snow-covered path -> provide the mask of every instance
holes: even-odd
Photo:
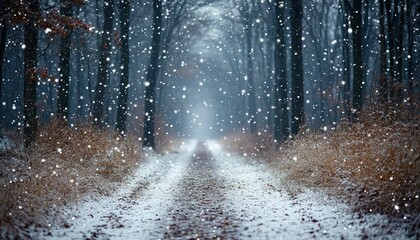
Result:
[[[288,191],[289,185],[282,181],[280,176],[275,177],[263,163],[250,163],[242,157],[223,152],[221,146],[216,142],[208,142],[208,146],[219,166],[219,172],[223,173],[228,184],[226,196],[225,208],[234,218],[239,226],[236,236],[237,239],[351,239],[380,238],[400,239],[404,237],[397,235],[402,233],[386,233],[382,232],[381,226],[387,224],[387,219],[380,216],[363,216],[353,213],[349,206],[340,202],[324,193],[308,189],[297,192]]]
[[[117,193],[112,196],[93,201],[87,201],[67,211],[67,220],[70,227],[54,227],[46,234],[39,238],[86,239],[156,239],[161,238],[161,234],[164,230],[162,224],[158,224],[166,217],[169,206],[173,199],[173,191],[177,188],[177,184],[183,176],[188,166],[195,148],[196,142],[191,141],[182,146],[179,153],[172,153],[164,156],[160,156],[153,153],[146,154],[147,160],[142,167],[140,166],[133,179],[124,184]]]
[[[42,238],[89,239],[295,239],[358,239],[366,237],[383,237],[398,238],[403,237],[380,232],[382,221],[387,221],[379,216],[366,218],[354,217],[348,206],[329,198],[324,194],[309,190],[299,194],[291,194],[286,190],[287,185],[272,175],[263,164],[248,164],[244,158],[225,153],[217,142],[209,141],[205,143],[190,142],[184,146],[179,153],[162,156],[149,155],[147,162],[141,167],[132,180],[122,186],[121,191],[112,196],[96,201],[87,201],[77,207],[67,211],[68,227],[53,227],[48,233],[38,237]]]

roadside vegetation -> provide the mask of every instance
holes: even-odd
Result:
[[[30,149],[24,150],[21,146],[22,139],[11,134],[6,139],[7,144],[0,153],[0,178],[1,184],[0,193],[1,197],[0,208],[0,239],[9,236],[16,236],[20,238],[28,237],[29,229],[49,226],[60,217],[59,211],[61,207],[71,204],[87,196],[106,196],[115,191],[117,184],[125,180],[136,168],[142,159],[141,142],[133,138],[123,138],[117,132],[96,130],[92,125],[78,127],[73,129],[62,123],[55,121],[41,128],[37,140]]]
[[[248,135],[235,135],[227,137],[224,141],[227,149],[244,155],[251,156],[265,160],[277,175],[281,177],[286,183],[293,183],[298,186],[322,188],[346,200],[354,207],[355,211],[361,212],[385,214],[394,219],[399,219],[410,223],[410,232],[419,236],[420,218],[420,120],[412,108],[408,109],[394,109],[388,108],[389,114],[376,111],[365,112],[360,121],[355,123],[344,122],[332,130],[325,129],[317,131],[302,130],[299,135],[281,145],[276,145],[270,136],[252,137]],[[264,144],[271,141],[272,145]]]

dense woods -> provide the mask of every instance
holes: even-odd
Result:
[[[136,203],[143,190],[156,192],[150,195],[168,203],[166,193],[157,192],[156,183],[166,185],[168,196],[174,193],[172,177],[184,182],[179,199],[189,207],[190,197],[198,197],[207,208],[207,199],[228,198],[229,180],[229,171],[235,181],[251,183],[252,194],[263,192],[276,203],[293,204],[289,209],[304,209],[303,202],[315,207],[326,199],[299,200],[293,188],[314,187],[346,201],[357,213],[349,221],[363,221],[360,238],[369,238],[363,224],[373,224],[390,234],[397,228],[397,234],[382,237],[403,236],[405,229],[414,240],[420,237],[419,161],[420,1],[411,0],[50,0],[0,0],[0,186],[0,195],[7,196],[0,204],[0,238],[30,238],[38,228],[51,228],[50,218],[58,217],[55,210],[89,196],[109,197],[128,178],[145,169],[128,188],[134,192],[128,198],[120,197],[114,203],[120,207],[155,210]],[[225,215],[235,211],[223,209],[219,201],[213,201],[215,215],[222,216],[224,227],[239,228],[233,220],[227,224]],[[359,216],[366,213],[379,213],[391,218],[388,223],[369,222]],[[316,237],[311,225],[316,225],[318,236],[327,236],[317,219],[307,219],[308,236]],[[269,204],[259,202],[260,213],[272,211],[260,207]],[[297,222],[303,222],[300,210],[296,210]],[[92,237],[108,225],[99,225]],[[208,224],[196,212],[200,224]],[[190,189],[190,182],[203,184]],[[260,201],[261,195],[246,200]],[[113,220],[105,215],[102,219]],[[343,225],[345,230],[354,230]]]
[[[279,143],[296,134],[302,126],[312,129],[335,126],[343,119],[357,121],[358,115],[367,105],[380,104],[385,112],[388,106],[413,103],[418,93],[419,54],[416,46],[419,40],[419,5],[417,1],[307,0],[300,1],[212,0],[185,0],[166,2],[146,2],[122,0],[90,1],[2,1],[1,22],[1,128],[23,131],[27,147],[37,135],[37,125],[46,124],[54,118],[61,118],[73,126],[90,122],[99,128],[116,128],[123,134],[134,134],[145,140],[144,145],[154,147],[153,139],[156,134],[184,136],[194,136],[194,130],[188,130],[187,124],[195,118],[194,108],[199,108],[194,92],[206,92],[209,111],[215,112],[205,123],[211,128],[205,133],[214,136],[231,132],[244,132],[273,135]]]

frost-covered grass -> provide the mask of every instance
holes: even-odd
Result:
[[[156,150],[156,153],[167,155],[166,154],[179,152],[179,151],[183,149],[182,146],[186,144],[184,143],[189,141],[189,140],[181,138],[175,137],[165,136],[163,137],[158,137],[156,143],[157,141],[155,152]]]
[[[266,155],[272,153],[275,147],[273,137],[269,135],[263,134],[265,135],[257,135],[255,136],[248,133],[235,133],[224,137],[224,138],[221,142],[224,148],[229,152],[239,153],[240,154],[247,157],[247,156],[260,158],[265,159]]]
[[[301,186],[318,187],[323,188],[349,201],[354,207],[356,211],[385,214],[394,218],[398,218],[410,223],[413,234],[419,234],[420,224],[420,135],[419,119],[415,111],[405,110],[397,110],[386,116],[379,112],[367,113],[359,123],[343,123],[335,130],[331,132],[318,132],[302,131],[298,136],[279,147],[269,146],[263,151],[260,146],[262,141],[248,136],[229,138],[225,141],[230,148],[242,153],[253,154],[268,161],[274,170],[287,181]]]
[[[0,238],[5,238],[6,235],[24,237],[31,228],[46,226],[52,223],[61,207],[74,202],[89,194],[109,195],[115,189],[115,184],[124,180],[136,167],[141,158],[141,147],[137,141],[129,139],[122,139],[117,133],[106,131],[95,130],[92,126],[88,126],[72,129],[58,122],[42,127],[39,137],[33,147],[25,152],[18,146],[0,154],[0,180],[1,184],[0,193],[1,198],[0,207]]]

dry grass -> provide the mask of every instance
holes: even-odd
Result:
[[[2,198],[0,205],[0,238],[4,238],[6,234],[23,237],[27,234],[28,228],[33,226],[38,227],[46,226],[51,223],[55,210],[79,199],[87,194],[95,194],[106,195],[113,191],[116,182],[121,182],[133,171],[141,158],[140,145],[135,140],[127,139],[121,139],[117,133],[98,131],[90,126],[72,129],[58,122],[54,122],[50,125],[42,128],[39,137],[33,147],[25,152],[17,147],[0,155],[0,179],[1,183],[0,194]]]
[[[187,140],[182,138],[176,137],[171,137],[166,135],[165,137],[159,137],[157,141],[156,149],[155,151],[160,154],[178,153],[181,148],[183,144],[184,145]]]
[[[256,136],[246,133],[247,134],[241,133],[236,133],[223,137],[222,144],[227,151],[238,153],[245,156],[250,156],[260,158],[264,158],[265,155],[272,152],[275,146],[273,145],[274,141],[273,137],[269,135],[260,135]]]
[[[386,214],[393,217],[402,218],[412,223],[412,230],[417,232],[420,227],[420,134],[419,119],[415,111],[409,110],[389,111],[392,113],[386,116],[380,112],[376,112],[365,115],[358,124],[342,123],[337,130],[328,133],[303,131],[294,139],[282,145],[280,149],[269,147],[264,151],[260,151],[258,156],[266,159],[276,172],[281,173],[287,182],[294,182],[301,186],[321,187],[347,199],[354,205],[356,211],[361,211]],[[234,151],[239,145],[241,150],[250,151],[254,154],[260,140],[253,140],[248,136],[241,138],[235,136],[228,139],[231,146],[235,146]]]

